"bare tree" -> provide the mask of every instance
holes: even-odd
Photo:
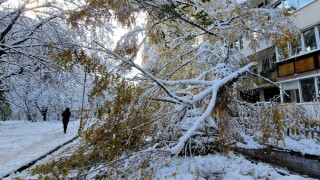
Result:
[[[63,22],[61,20],[63,13],[54,6],[58,5],[52,2],[45,1],[42,3],[32,0],[25,0],[18,4],[11,3],[7,1],[3,1],[0,5],[0,59],[1,69],[0,73],[1,89],[4,90],[10,85],[9,80],[12,76],[36,72],[44,67],[48,68],[53,67],[52,62],[48,56],[51,51],[53,51],[69,47],[74,44],[69,32],[63,26]]]

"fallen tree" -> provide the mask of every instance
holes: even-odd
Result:
[[[105,46],[101,40],[94,40],[94,48],[86,48],[99,52],[101,56],[95,58],[111,57],[116,61],[117,67],[108,72],[108,76],[103,78],[98,75],[96,87],[92,93],[92,97],[102,96],[106,99],[101,105],[101,114],[87,124],[82,135],[85,142],[73,156],[55,161],[49,170],[45,170],[48,166],[40,166],[35,169],[35,173],[50,173],[55,172],[54,176],[58,178],[69,172],[73,172],[75,177],[87,178],[91,177],[104,178],[124,178],[137,173],[139,169],[144,172],[138,177],[152,177],[155,168],[164,164],[160,159],[168,160],[171,156],[180,155],[189,151],[192,156],[191,150],[203,146],[209,147],[198,151],[197,154],[206,153],[219,146],[222,151],[226,150],[235,139],[231,139],[230,130],[219,118],[227,114],[233,116],[237,114],[236,108],[239,103],[237,97],[242,84],[238,82],[245,79],[244,73],[249,72],[253,64],[232,45],[241,37],[246,39],[250,47],[254,50],[258,48],[261,41],[272,43],[278,46],[284,46],[294,34],[294,28],[285,11],[273,9],[254,8],[249,2],[240,3],[225,0],[209,1],[123,1],[87,0],[83,6],[73,11],[70,17],[75,22],[84,22],[92,26],[96,23],[101,23],[100,19],[113,19],[125,26],[132,26],[137,12],[143,12],[147,14],[147,24],[144,28],[136,27],[122,37],[114,50]],[[127,68],[134,68],[139,70],[140,74],[129,80],[117,72],[122,72]],[[142,47],[147,60],[143,68],[133,61]],[[145,34],[141,41],[137,38],[139,34]]]

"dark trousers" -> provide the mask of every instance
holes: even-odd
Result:
[[[64,134],[65,133],[66,133],[68,122],[69,121],[63,121]]]

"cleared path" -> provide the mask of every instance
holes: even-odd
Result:
[[[1,123],[0,128],[0,178],[5,176],[30,163],[44,156],[49,152],[69,141],[76,137],[77,135],[79,125],[79,121],[71,121],[68,126],[68,129],[66,134],[63,133],[62,122],[39,122],[17,121],[10,121]]]

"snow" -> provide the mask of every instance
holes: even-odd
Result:
[[[295,151],[295,152],[299,152],[303,154],[307,154],[320,156],[320,143],[315,140],[309,139],[294,140],[294,139],[287,137],[285,139],[285,144],[284,144],[280,142],[278,146],[278,147],[283,149]]]
[[[240,142],[237,142],[236,146],[240,148],[251,149],[259,149],[263,148],[263,145],[261,145],[256,141],[253,140],[253,137],[246,135],[245,133],[239,132],[240,136],[244,139],[245,144]]]
[[[79,121],[71,121],[68,126],[67,134],[63,133],[62,123],[60,121],[50,122],[9,121],[1,122],[0,129],[0,133],[1,137],[6,137],[0,139],[0,178],[33,160],[38,158],[47,152],[69,140],[77,135]],[[218,154],[202,156],[186,157],[174,157],[164,166],[159,166],[155,170],[155,175],[154,179],[182,179],[186,180],[191,179],[273,179],[287,180],[296,179],[305,179],[304,177],[293,175],[286,170],[264,163],[248,161],[244,156],[230,152],[228,156]],[[55,159],[59,157],[68,155],[70,152],[70,147],[76,147],[78,142],[74,142],[47,157],[38,163],[42,163],[51,159]],[[11,179],[15,177],[37,179],[37,176],[31,176],[27,170],[20,173],[14,174],[5,179]],[[307,141],[303,143],[309,143]]]
[[[185,143],[194,133],[199,127],[202,122],[209,117],[215,105],[216,101],[216,99],[219,88],[241,75],[243,73],[249,71],[249,70],[253,65],[253,63],[249,63],[249,64],[232,73],[226,77],[220,80],[217,80],[212,82],[212,86],[193,97],[192,102],[193,100],[192,104],[194,104],[199,101],[203,99],[211,92],[211,99],[209,104],[205,111],[200,117],[196,118],[194,124],[183,136],[179,138],[179,142],[173,147],[170,150],[172,154],[178,154],[182,149],[185,144]]]
[[[203,179],[235,179],[239,180],[244,179],[279,179],[283,180],[288,179],[307,179],[300,176],[290,174],[289,172],[283,169],[279,169],[268,164],[264,163],[255,163],[248,160],[242,156],[231,153],[227,157],[220,154],[201,156],[179,158],[179,157],[174,158],[166,167],[163,167],[156,172],[156,179],[182,179],[186,180]]]
[[[216,96],[217,94],[218,88],[214,89],[213,89],[212,93],[212,97],[207,109],[199,118],[197,118],[193,126],[188,130],[186,134],[179,138],[179,143],[172,148],[171,149],[171,153],[174,154],[178,154],[182,149],[185,143],[193,134],[198,128],[202,122],[203,121],[207,118],[208,118],[213,108],[214,108]]]
[[[67,133],[65,135],[63,132],[63,125],[61,121],[46,122],[42,121],[38,122],[34,122],[26,121],[20,120],[22,121],[5,121],[0,123],[0,165],[0,178],[17,169],[40,157],[53,149],[58,146],[77,136],[79,124],[79,120],[75,121],[70,121],[68,125]]]
[[[33,166],[28,169],[21,172],[13,173],[12,173],[6,178],[4,178],[4,180],[19,179],[40,179],[39,176],[40,175],[31,175],[31,169],[38,165],[44,164],[44,163],[64,157],[71,155],[76,149],[79,145],[80,141],[79,137],[78,139],[76,139],[72,142],[62,147],[57,151],[53,152],[52,154],[45,157],[44,159],[40,160],[33,165]],[[72,173],[71,173],[65,178],[67,179],[72,177]]]
[[[304,139],[296,140],[289,137],[284,137],[284,143],[280,140],[278,145],[270,144],[276,146],[281,149],[288,150],[301,153],[301,154],[305,154],[314,155],[320,156],[320,143],[315,139]],[[248,149],[258,149],[265,148],[265,147],[257,142],[258,141],[253,140],[253,137],[240,132],[240,134],[244,141],[244,143],[240,142],[236,142],[237,147]]]

